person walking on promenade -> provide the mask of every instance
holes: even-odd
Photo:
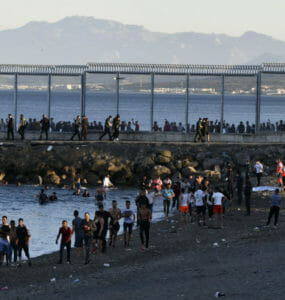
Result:
[[[113,122],[112,127],[113,125],[113,131],[112,140],[117,140],[118,142],[119,138],[119,130],[121,123],[120,119],[120,115],[118,113],[114,119],[113,118]]]
[[[150,222],[152,219],[152,214],[149,208],[148,209],[145,203],[140,207],[138,217],[140,229],[141,249],[142,251],[149,248],[149,240],[150,226]],[[145,235],[145,241],[144,238],[144,233]]]
[[[41,121],[40,122],[41,126],[41,130],[39,140],[42,140],[42,136],[44,132],[45,133],[46,139],[47,141],[48,139],[48,133],[50,126],[50,122],[46,115],[44,114],[43,113],[43,117]]]
[[[268,219],[266,226],[269,226],[271,219],[274,213],[275,218],[274,221],[274,228],[276,228],[278,224],[278,220],[280,207],[281,198],[279,194],[279,189],[276,189],[274,194],[272,195],[271,200],[271,206],[269,214]]]
[[[84,231],[84,236],[85,254],[85,264],[88,264],[90,261],[89,256],[90,258],[90,252],[92,244],[94,231],[96,230],[96,226],[93,220],[90,219],[90,215],[87,211],[85,214],[85,219],[83,219],[81,223],[81,227]]]
[[[111,142],[112,138],[111,133],[112,124],[111,119],[112,121],[112,117],[110,114],[109,116],[105,121],[104,131],[102,135],[100,136],[99,140],[101,141],[104,136],[108,134],[109,135],[109,139]]]
[[[18,252],[20,265],[22,264],[22,250],[24,250],[25,254],[28,259],[28,265],[30,266],[32,265],[31,262],[29,251],[29,244],[31,236],[29,231],[27,227],[24,225],[24,221],[21,217],[19,220],[19,224],[16,229],[17,241]]]
[[[246,210],[247,211],[246,216],[250,216],[251,212],[251,197],[252,185],[250,181],[250,178],[248,177],[246,177],[246,179],[244,191],[245,200]]]
[[[72,141],[76,135],[78,136],[78,140],[81,140],[80,130],[81,128],[81,119],[79,115],[76,118],[75,122],[74,123],[74,132],[71,138]]]
[[[196,134],[194,138],[194,142],[197,142],[197,137],[198,139],[198,141],[202,141],[202,118],[199,118],[199,119],[196,125]]]
[[[260,186],[261,178],[263,174],[263,166],[260,161],[259,159],[256,163],[254,169],[255,167],[255,171],[257,180],[257,186]]]
[[[9,113],[7,121],[7,140],[11,139],[10,138],[10,133],[12,137],[12,140],[14,140],[14,120],[11,113],[10,115]]]
[[[25,131],[27,124],[26,118],[25,118],[23,114],[21,114],[20,117],[19,127],[18,132],[21,137],[22,140],[24,140],[25,136]]]
[[[63,220],[62,222],[62,226],[59,230],[56,240],[56,244],[58,244],[58,240],[61,234],[60,252],[59,255],[59,264],[62,264],[63,254],[64,249],[66,246],[67,252],[67,263],[71,263],[70,258],[71,245],[72,231],[70,227],[69,228],[66,220]]]
[[[82,138],[83,140],[87,140],[88,124],[88,119],[85,114],[84,116],[83,114],[82,119]]]

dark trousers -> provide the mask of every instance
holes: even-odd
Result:
[[[14,140],[14,129],[12,128],[8,128],[7,134],[7,138],[9,141],[10,137],[10,133],[12,137],[12,140]]]
[[[93,237],[91,236],[84,236],[85,253],[85,262],[88,262],[89,260],[90,252],[93,239]]]
[[[119,129],[115,129],[112,137],[113,140],[119,137]]]
[[[67,243],[62,243],[61,241],[60,248],[60,262],[62,262],[63,257],[63,253],[65,246],[67,250],[67,261],[70,262],[70,257],[71,245],[71,241]]]
[[[211,205],[207,204],[208,212],[209,219],[210,218],[212,218],[213,214],[213,205]]]
[[[14,254],[14,259],[13,261],[16,262],[17,262],[17,256],[18,248],[15,241],[11,241],[10,244],[10,248],[9,261],[12,262],[12,255]]]
[[[78,135],[78,139],[81,140],[80,132],[79,129],[76,128],[71,138],[72,141],[76,135]]]
[[[250,215],[251,211],[250,195],[245,194],[245,202],[247,213],[247,215]]]
[[[268,218],[267,225],[271,224],[270,223],[270,221],[273,215],[275,216],[274,225],[276,226],[278,222],[279,212],[280,208],[277,206],[272,206],[270,209],[270,210]]]
[[[169,199],[164,199],[163,202],[164,211],[166,214],[167,217],[169,213],[170,201]]]
[[[87,128],[86,127],[82,127],[82,138],[83,140],[87,140]]]
[[[23,242],[24,243],[20,243],[18,244],[18,248],[19,258],[23,257],[22,256],[22,250],[24,250],[24,252],[27,258],[30,259],[29,250],[29,248],[27,244]]]
[[[242,203],[243,196],[242,193],[242,189],[238,189],[237,193],[238,199],[238,204],[241,205]]]
[[[175,196],[173,199],[172,206],[173,209],[176,205],[177,211],[179,208],[179,196]]]
[[[25,136],[25,126],[22,126],[20,127],[18,132],[21,137],[22,140],[24,140]]]
[[[109,228],[105,228],[104,230],[103,228],[102,235],[102,252],[106,252],[106,237],[108,229]]]
[[[103,137],[108,134],[109,136],[109,140],[112,140],[111,132],[109,128],[105,128],[104,132],[103,133],[100,137],[99,140],[102,140]]]
[[[46,139],[47,141],[48,139],[48,130],[50,129],[46,128],[42,128],[40,134],[40,138],[38,139],[42,140],[42,136],[44,132],[45,133]]]
[[[195,137],[194,138],[194,142],[197,142],[197,140],[200,141],[202,141],[202,133],[199,129],[196,133]]]
[[[256,173],[257,181],[257,186],[260,186],[261,179],[262,175],[262,173]]]
[[[145,241],[146,239],[145,245],[147,249],[149,245],[149,234],[150,226],[150,222],[146,220],[147,221],[141,221],[140,224],[140,236],[141,242],[144,246],[144,233],[145,235]]]

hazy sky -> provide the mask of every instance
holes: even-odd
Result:
[[[0,14],[0,29],[13,28],[21,26],[31,21],[37,20],[41,20],[53,22],[65,17],[74,15],[91,16],[98,18],[115,20],[127,24],[135,24],[142,25],[153,31],[170,32],[176,32],[191,31],[211,33],[226,33],[232,35],[240,35],[246,31],[251,30],[270,35],[276,38],[285,40],[285,20],[284,16],[285,12],[285,0],[279,0],[166,0],[51,0],[12,0],[6,1],[2,0]]]

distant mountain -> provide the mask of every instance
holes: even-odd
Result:
[[[144,27],[133,25],[125,25],[118,22],[96,19],[92,17],[67,17],[55,23],[39,22],[32,22],[20,28],[0,31],[0,63],[45,64],[84,64],[88,62],[118,62],[141,63],[172,63],[195,64],[241,64],[252,63],[257,64],[267,61],[285,61],[285,42],[277,40],[265,35],[252,32],[247,32],[239,37],[233,37],[222,34],[205,34],[190,32],[170,34],[147,31]]]

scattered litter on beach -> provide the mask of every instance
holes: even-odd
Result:
[[[260,230],[259,227],[254,227],[253,231],[254,230],[255,231],[259,231]]]
[[[196,237],[196,243],[199,244],[200,244],[200,239],[199,241]]]
[[[3,291],[4,291],[8,290],[8,286],[6,286],[1,289]]]
[[[56,282],[56,278],[54,278],[50,279],[50,281],[51,283],[55,283]]]
[[[226,242],[226,239],[224,238],[221,239],[222,242]]]
[[[225,293],[217,291],[214,296],[217,298],[226,296]]]
[[[73,283],[78,283],[80,280],[78,278],[74,280]]]
[[[213,246],[214,248],[219,247],[219,245],[216,241],[214,244],[213,242]]]
[[[106,267],[110,267],[110,264],[108,263],[104,263],[104,265],[102,266]]]
[[[53,266],[54,271],[56,268],[56,266]]]
[[[170,227],[174,229],[175,227],[176,226],[172,226]]]
[[[51,144],[49,147],[48,145],[47,151],[52,151],[53,147]]]
[[[69,276],[70,280],[73,276],[71,275]]]

